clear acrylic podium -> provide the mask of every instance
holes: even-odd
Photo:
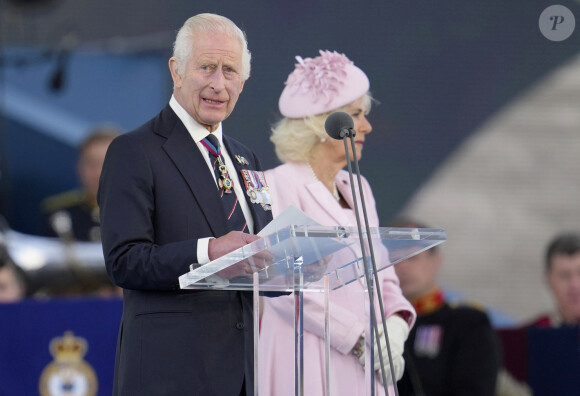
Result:
[[[254,292],[254,372],[255,396],[259,394],[258,384],[259,312],[259,293],[267,291],[290,292],[295,296],[295,395],[304,396],[303,381],[303,302],[303,292],[325,293],[327,303],[329,293],[365,276],[365,272],[358,231],[355,227],[290,225],[251,243],[205,265],[192,264],[190,272],[179,277],[181,289],[245,290]],[[381,270],[444,242],[446,238],[445,230],[439,229],[370,227],[370,236],[375,254],[377,271]],[[329,339],[328,302],[325,308],[326,381],[328,382],[329,360]],[[368,241],[368,237],[363,230],[363,240]],[[370,257],[366,261],[370,267]],[[368,245],[364,251],[369,252]]]

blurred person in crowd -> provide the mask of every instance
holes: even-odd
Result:
[[[45,235],[51,237],[57,237],[62,241],[65,252],[65,263],[67,270],[61,275],[55,274],[50,277],[45,277],[39,290],[34,291],[34,295],[43,297],[52,296],[69,296],[92,295],[103,297],[120,297],[121,289],[113,285],[107,277],[105,269],[101,271],[87,267],[83,260],[82,254],[75,253],[74,244],[78,242],[101,242],[100,228],[99,207],[97,203],[97,194],[100,177],[106,152],[112,140],[122,133],[119,129],[110,125],[102,125],[91,131],[78,147],[77,173],[80,184],[79,188],[52,196],[44,199],[41,205],[45,218]]]
[[[369,81],[365,73],[343,54],[322,50],[316,58],[297,58],[298,62],[289,77],[279,100],[279,108],[283,118],[273,127],[271,139],[282,165],[265,172],[273,202],[273,215],[277,216],[292,204],[322,225],[357,226],[348,171],[343,170],[347,163],[343,142],[328,137],[324,127],[327,117],[334,111],[344,111],[353,118],[356,135],[356,156],[360,158],[366,140],[372,128],[366,116],[370,112],[372,99],[369,90]],[[370,339],[368,301],[364,277],[330,293],[330,359],[331,363],[330,394],[354,396],[365,394],[365,343]],[[260,391],[267,395],[294,395],[294,360],[293,342],[294,300],[292,296],[264,300],[260,339]],[[304,388],[308,395],[325,395],[324,299],[321,293],[309,293],[304,296]],[[402,356],[404,343],[415,318],[414,310],[402,294],[394,269],[390,267],[378,273],[381,283],[386,321],[396,380],[403,374],[404,364]],[[370,226],[378,227],[378,216],[369,182],[362,178]],[[392,384],[390,368],[377,300],[375,304],[387,379]],[[384,388],[379,382],[380,374],[379,348],[375,348],[375,387],[377,395],[384,395]],[[376,256],[388,261],[386,254]]]
[[[565,232],[554,237],[547,246],[545,254],[545,280],[553,298],[555,306],[553,311],[542,315],[534,320],[530,325],[534,327],[543,327],[578,326],[580,322],[580,233],[572,232]]]
[[[486,313],[476,307],[449,303],[438,283],[438,274],[443,264],[443,257],[438,247],[433,247],[395,265],[395,270],[399,278],[404,295],[411,301],[417,313],[417,321],[406,342],[404,355],[406,363],[405,372],[399,384],[399,395],[404,396],[408,395],[489,396],[495,395],[497,379],[500,368],[500,346],[495,332]],[[404,228],[428,228],[423,224],[410,218],[398,218],[388,226]]]
[[[255,234],[272,220],[270,207],[250,200],[248,194],[266,187],[253,184],[244,178],[263,179],[258,158],[249,148],[224,133],[222,123],[232,112],[250,74],[250,54],[244,32],[229,19],[215,14],[199,14],[188,19],[178,32],[169,66],[174,85],[173,94],[167,106],[155,117],[138,128],[115,139],[107,152],[99,189],[98,201],[101,208],[101,224],[103,247],[107,270],[114,283],[123,288],[124,307],[119,336],[115,368],[114,395],[214,395],[219,396],[252,395],[254,390],[253,327],[253,296],[251,292],[230,290],[180,290],[179,277],[189,272],[191,264],[203,265],[260,238]],[[237,268],[221,277],[251,276],[251,268]]]
[[[549,340],[551,331],[557,332],[564,331],[558,335],[562,340],[564,348],[572,348],[565,345],[568,339],[563,335],[569,330],[577,329],[580,324],[580,232],[567,231],[557,234],[547,244],[544,254],[544,280],[553,298],[554,308],[548,312],[546,312],[514,329],[503,329],[499,330],[504,349],[504,358],[508,371],[506,375],[521,386],[530,388],[525,381],[531,382],[529,369],[531,351],[537,348],[530,337],[530,332],[534,332],[537,336],[533,338],[536,342],[542,342],[541,334],[548,334],[545,340]],[[544,362],[550,362],[554,359],[561,361],[562,357],[554,353],[542,353],[540,359]],[[559,381],[558,385],[561,389],[567,385],[567,381]],[[576,381],[571,387],[571,392],[578,387]],[[533,363],[537,366],[541,364],[537,360]],[[539,381],[536,377],[536,386]],[[532,394],[531,389],[528,394]],[[534,359],[538,359],[537,355]]]
[[[574,347],[565,344],[571,340],[564,335],[569,331],[577,331],[580,321],[580,232],[563,232],[554,236],[547,244],[544,255],[544,279],[553,299],[554,308],[550,311],[543,314],[515,329],[504,329],[499,332],[504,346],[506,365],[509,370],[506,374],[523,387],[529,388],[525,381],[538,384],[539,378],[532,379],[534,374],[529,371],[529,365],[539,366],[557,361],[567,361],[557,352],[545,351],[539,356],[531,352],[549,340],[554,340],[554,331],[561,343],[558,347],[569,349]],[[564,375],[564,379],[559,379],[557,384],[560,394],[565,387],[568,394],[576,393],[578,381],[570,381],[571,377]],[[531,333],[535,333],[535,337],[530,337]],[[550,344],[552,348],[558,344]],[[533,342],[540,343],[534,346]]]
[[[23,299],[26,295],[26,278],[24,273],[11,259],[6,248],[0,239],[0,303],[8,303],[17,302]]]
[[[81,241],[101,242],[100,229],[99,208],[97,204],[97,195],[99,180],[106,152],[111,141],[122,133],[117,128],[110,126],[102,126],[92,131],[81,144],[78,151],[77,172],[81,186],[79,188],[46,198],[42,203],[42,210],[45,216],[45,236],[60,237],[64,242]]]

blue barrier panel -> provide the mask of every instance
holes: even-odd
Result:
[[[580,396],[580,330],[579,326],[569,327],[564,326],[556,329],[548,328],[537,329],[533,328],[528,330],[527,335],[528,359],[528,373],[529,383],[534,392],[534,396],[548,396],[555,395]]]
[[[0,304],[0,396],[79,394],[75,391],[84,389],[85,395],[110,395],[112,391],[114,364],[116,342],[122,309],[122,301],[118,299],[56,299],[44,301],[31,300],[13,304]]]

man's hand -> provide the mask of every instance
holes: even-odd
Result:
[[[208,249],[208,255],[210,260],[212,261],[221,257],[239,248],[257,240],[261,238],[256,235],[244,233],[239,231],[232,231],[221,237],[209,240]],[[249,277],[253,272],[252,264],[248,260],[244,260],[230,267],[218,272],[219,276],[229,279],[236,277]]]
[[[240,231],[232,231],[218,238],[212,239],[209,241],[208,252],[209,259],[212,261],[256,240],[260,239],[260,237],[256,235],[244,233]]]

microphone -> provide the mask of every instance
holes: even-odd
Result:
[[[51,215],[49,221],[51,226],[54,231],[64,244],[70,244],[75,240],[72,227],[72,220],[70,216],[67,212],[60,210]]]
[[[344,112],[334,112],[326,119],[325,124],[325,129],[328,135],[333,138],[339,140],[343,139],[348,136],[350,132],[355,133],[354,129],[354,123],[350,115]]]
[[[351,187],[353,196],[354,208],[363,262],[369,297],[369,308],[371,315],[371,324],[374,331],[374,335],[378,340],[379,336],[378,324],[375,315],[374,304],[374,298],[373,277],[378,298],[383,328],[385,336],[391,375],[396,396],[399,396],[394,370],[382,298],[382,294],[377,275],[377,270],[371,235],[365,203],[354,139],[356,132],[354,129],[354,123],[351,116],[344,112],[335,112],[330,114],[325,123],[325,129],[327,133],[331,138],[344,141],[345,150]],[[368,265],[365,246],[353,179],[353,174],[351,162],[354,162],[363,214],[365,222],[366,232],[371,261],[371,266]],[[386,376],[383,357],[379,346],[379,358],[384,389],[386,394],[388,394]],[[350,138],[354,161],[351,161],[346,137]],[[372,339],[373,334],[371,331],[371,348],[375,347]],[[374,382],[370,383],[374,394]],[[373,357],[371,355],[371,367]],[[377,344],[380,346],[380,339]]]

